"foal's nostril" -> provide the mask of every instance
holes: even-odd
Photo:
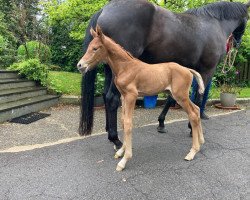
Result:
[[[81,64],[80,63],[76,66],[79,68],[81,68]]]

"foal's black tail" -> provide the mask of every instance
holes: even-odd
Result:
[[[82,78],[81,93],[81,108],[80,113],[79,134],[81,135],[90,135],[92,131],[93,124],[94,108],[94,95],[95,87],[96,69],[86,73]],[[91,27],[95,28],[97,23],[98,18],[102,12],[102,9],[101,9],[93,15],[88,26],[86,30],[86,33],[83,45],[83,54],[85,53],[87,49],[89,44],[92,40],[93,38],[90,32]]]

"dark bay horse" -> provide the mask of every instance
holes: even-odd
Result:
[[[184,159],[189,161],[193,159],[196,154],[200,151],[201,145],[205,142],[202,129],[199,107],[192,102],[189,97],[189,91],[192,83],[193,75],[196,79],[199,86],[199,93],[204,93],[204,86],[202,78],[200,74],[194,70],[182,66],[173,62],[154,64],[148,64],[135,58],[110,38],[104,35],[100,27],[97,24],[96,31],[93,29],[90,30],[93,39],[89,45],[87,51],[77,64],[78,69],[83,74],[92,69],[100,62],[106,62],[110,67],[114,76],[114,82],[121,95],[122,103],[122,108],[121,119],[124,131],[124,142],[121,148],[115,153],[115,158],[123,157],[118,164],[116,170],[121,171],[125,168],[127,161],[132,158],[132,120],[136,102],[138,96],[153,95],[157,94],[161,92],[171,91],[171,94],[188,115],[193,130],[192,147]]]
[[[200,73],[206,86],[211,79],[215,71],[216,67],[226,52],[226,40],[232,32],[236,40],[240,40],[244,32],[248,18],[248,9],[250,6],[250,1],[246,4],[231,2],[219,2],[207,5],[197,9],[193,9],[186,12],[177,14],[150,3],[145,0],[113,0],[93,16],[86,32],[86,36],[84,42],[84,53],[93,38],[89,32],[91,27],[96,27],[97,23],[102,28],[103,32],[117,43],[121,45],[135,57],[147,63],[153,64],[163,62],[175,62],[188,67],[194,69]],[[108,137],[119,149],[122,145],[117,135],[117,110],[119,106],[120,98],[120,94],[113,81],[112,72],[109,67],[105,67],[105,84],[104,97],[106,113],[106,130],[108,133]],[[93,116],[94,82],[96,75],[96,69],[86,73],[82,80],[82,89],[81,110],[79,130],[79,135],[87,135],[91,133],[93,124]],[[165,117],[170,105],[174,100],[170,95],[167,100],[165,108],[159,117],[159,129],[164,128],[164,123]],[[196,105],[200,104],[201,95],[197,91],[196,100]]]

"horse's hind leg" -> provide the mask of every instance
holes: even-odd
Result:
[[[200,151],[200,145],[204,143],[203,132],[202,134],[200,115],[199,111],[200,112],[198,107],[191,102],[189,98],[186,99],[178,101],[177,102],[181,105],[188,115],[192,128],[192,147],[190,150],[190,151],[185,158],[185,160],[192,160],[196,154],[196,153]],[[203,142],[202,140],[203,138]]]
[[[117,126],[117,112],[120,102],[120,94],[113,82],[112,79],[112,72],[108,66],[105,66],[105,74],[106,78],[105,83],[104,95],[103,93],[105,103],[106,119],[106,130],[108,133],[108,139],[112,142],[114,143],[116,149],[120,149],[122,145],[122,144],[118,137]]]
[[[204,138],[202,126],[200,114],[200,108],[196,105],[193,103],[192,104],[195,108],[196,109],[199,111],[199,127],[198,131],[199,129],[198,136],[198,137],[200,145],[204,144],[205,140]],[[190,122],[189,125],[191,126]],[[191,129],[192,131],[192,126]]]
[[[176,103],[176,102],[170,94],[167,99],[166,103],[162,112],[161,113],[158,118],[159,124],[158,128],[157,129],[159,133],[166,133],[165,125],[164,123],[166,115],[167,114],[170,107]]]

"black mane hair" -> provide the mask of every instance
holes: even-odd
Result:
[[[204,16],[218,19],[219,20],[224,20],[237,19],[244,18],[248,17],[248,6],[245,4],[237,2],[215,2],[217,3],[212,3],[199,8],[187,10],[185,13],[192,14],[198,16]]]

